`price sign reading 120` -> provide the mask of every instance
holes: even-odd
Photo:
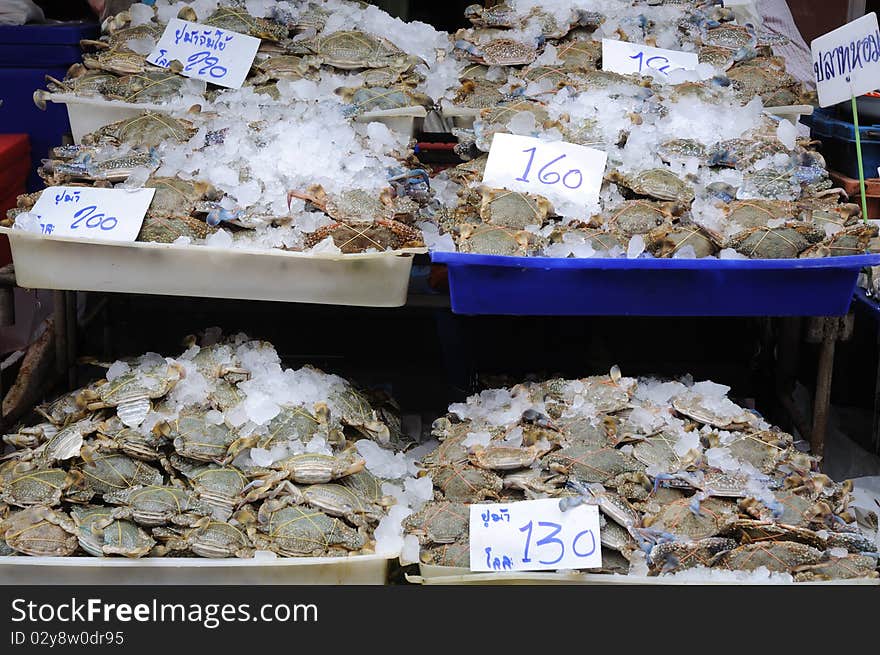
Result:
[[[475,504],[470,506],[470,567],[472,571],[525,571],[598,568],[602,566],[598,508],[593,505],[580,505],[564,512],[560,511],[558,498],[500,504]]]
[[[494,136],[483,179],[485,186],[545,196],[551,200],[563,200],[580,205],[595,203],[598,199],[608,155],[602,151],[565,142],[551,142],[534,138],[503,133],[499,133]]]

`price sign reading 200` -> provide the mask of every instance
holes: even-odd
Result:
[[[583,184],[583,174],[579,169],[574,168],[564,173],[555,170],[556,166],[566,159],[568,155],[564,154],[551,160],[542,166],[538,172],[537,179],[541,184],[552,186],[560,183],[567,188],[573,190],[579,189]],[[531,183],[530,175],[534,166],[538,151],[537,146],[522,151],[526,154],[530,154],[522,176],[514,179],[521,182]]]

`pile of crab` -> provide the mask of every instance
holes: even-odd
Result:
[[[418,87],[424,82],[427,66],[433,62],[432,42],[445,48],[445,37],[425,26],[420,29],[396,20],[375,7],[363,7],[347,0],[334,0],[254,3],[241,0],[210,0],[189,3],[161,1],[152,6],[139,5],[106,19],[100,39],[82,41],[83,63],[72,66],[62,81],[48,77],[47,92],[147,104],[175,104],[200,96],[212,100],[224,92],[222,87],[192,80],[180,74],[189,62],[174,61],[167,67],[159,67],[147,61],[172,17],[194,22],[219,30],[244,34],[260,39],[261,45],[244,86],[273,99],[280,98],[277,82],[306,80],[318,82],[324,77],[339,78],[335,92],[351,114],[434,104]],[[402,30],[411,30],[407,45],[422,36],[418,54],[406,51],[393,42]],[[38,104],[45,103],[48,93],[39,90],[34,97]],[[381,30],[385,37],[359,28],[363,25]],[[344,14],[347,29],[340,29],[340,16]],[[324,31],[332,16],[336,18],[330,30]]]
[[[255,551],[270,551],[284,557],[343,556],[375,552],[374,532],[394,500],[382,493],[382,481],[367,470],[357,440],[368,440],[377,448],[392,449],[401,444],[400,420],[389,398],[370,399],[345,380],[309,367],[297,371],[282,369],[273,346],[241,336],[217,342],[209,333],[200,347],[194,343],[175,360],[150,353],[137,359],[115,362],[102,379],[35,409],[38,419],[3,437],[7,452],[0,463],[0,554],[42,556],[196,556],[214,558],[253,558]]]
[[[785,60],[772,54],[779,39],[749,25],[735,25],[733,11],[711,3],[618,3],[613,11],[603,1],[564,3],[542,9],[528,0],[511,0],[486,10],[476,5],[467,11],[474,28],[456,33],[455,52],[463,61],[459,85],[443,100],[446,115],[454,116],[457,150],[468,162],[440,175],[445,209],[438,220],[441,232],[451,236],[458,251],[513,256],[592,257],[702,257],[778,259],[853,255],[876,249],[877,228],[860,220],[860,209],[833,186],[824,160],[807,139],[799,139],[795,125],[764,112],[764,108],[814,103],[814,94],[786,71]],[[494,135],[500,132],[573,143],[606,151],[608,162],[598,202],[576,204],[553,192],[551,172],[545,177],[545,196],[485,187],[481,180]],[[673,71],[666,75],[623,75],[601,69],[603,37],[695,52],[701,63],[695,71]]]
[[[331,253],[385,252],[425,246],[416,223],[432,215],[429,176],[414,156],[409,134],[399,134],[372,120],[377,112],[434,103],[418,89],[436,56],[447,47],[448,39],[425,24],[406,24],[377,9],[342,0],[320,2],[264,3],[207,0],[190,4],[159,2],[155,6],[137,5],[107,21],[101,40],[85,42],[84,64],[73,67],[64,81],[50,80],[49,91],[168,106],[104,126],[83,138],[81,144],[56,148],[38,171],[48,185],[150,187],[157,190],[138,239],[143,241]],[[216,28],[249,34],[263,40],[249,80],[241,90],[210,88],[192,96],[198,84],[182,75],[177,61],[168,68],[153,67],[145,59],[170,19],[177,16]],[[38,228],[29,212],[40,194],[23,195],[5,221],[28,230]],[[421,57],[359,27],[370,27],[395,36]],[[35,100],[42,105],[48,96],[41,90]],[[341,30],[340,20],[354,28]],[[255,8],[266,16],[250,15]]]
[[[435,500],[404,521],[406,531],[420,540],[422,563],[454,567],[469,567],[469,505],[484,502],[507,502],[540,498],[559,498],[562,511],[582,503],[597,504],[601,516],[602,573],[668,575],[692,569],[764,571],[802,581],[878,577],[878,543],[873,540],[877,519],[869,529],[857,523],[850,482],[837,483],[817,471],[817,459],[797,448],[792,436],[770,426],[754,412],[738,406],[727,397],[728,388],[717,384],[623,378],[616,368],[608,375],[575,380],[554,379],[484,392],[450,408],[450,413],[433,424],[441,445],[420,462],[435,482]]]

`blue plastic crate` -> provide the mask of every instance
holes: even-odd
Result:
[[[811,127],[811,138],[822,140],[822,153],[830,169],[855,179],[859,179],[859,172],[856,147],[854,123],[836,117],[835,109],[816,109],[812,116],[802,119]],[[880,167],[880,125],[860,124],[860,133],[865,177],[869,179],[878,177],[878,167]]]
[[[507,257],[440,252],[433,252],[431,261],[448,266],[452,312],[471,315],[646,316],[842,316],[849,310],[859,273],[863,267],[880,265],[880,254],[827,258],[782,260],[652,259],[575,259]]]
[[[42,182],[35,172],[40,160],[47,157],[50,149],[62,143],[63,136],[70,131],[67,113],[63,105],[49,104],[46,111],[41,111],[33,103],[33,92],[46,87],[45,75],[63,78],[68,68],[81,59],[80,39],[98,38],[100,30],[95,22],[74,22],[41,25],[0,26],[0,97],[3,101],[0,111],[0,124],[4,132],[27,133],[31,141],[32,164],[28,185],[30,192],[43,187]]]

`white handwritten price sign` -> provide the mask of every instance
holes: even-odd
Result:
[[[172,61],[178,60],[183,66],[182,75],[230,88],[240,88],[250,69],[260,44],[260,39],[227,30],[220,29],[178,19],[173,19],[169,23],[156,47],[146,60],[160,67],[168,67]]]
[[[594,505],[581,505],[563,512],[559,508],[559,499],[538,500],[498,504],[475,504],[470,506],[470,567],[472,571],[518,571],[598,568],[602,566],[598,507]]]
[[[814,69],[820,106],[827,107],[864,94],[880,88],[880,31],[876,14],[873,12],[814,40],[811,45]]]
[[[639,44],[607,39],[603,39],[602,44],[603,54],[602,58],[603,70],[624,74],[653,75],[664,79],[671,72],[675,70],[693,70],[699,65],[698,54],[664,49]]]
[[[553,200],[562,199],[580,205],[597,202],[607,161],[607,154],[602,151],[565,142],[550,142],[534,138],[502,133],[494,135],[483,178],[483,184],[490,187],[541,195]]]
[[[113,241],[134,242],[140,231],[145,214],[153,199],[155,189],[105,189],[82,187],[50,187],[44,190],[31,212],[39,218],[42,233],[48,235]]]

